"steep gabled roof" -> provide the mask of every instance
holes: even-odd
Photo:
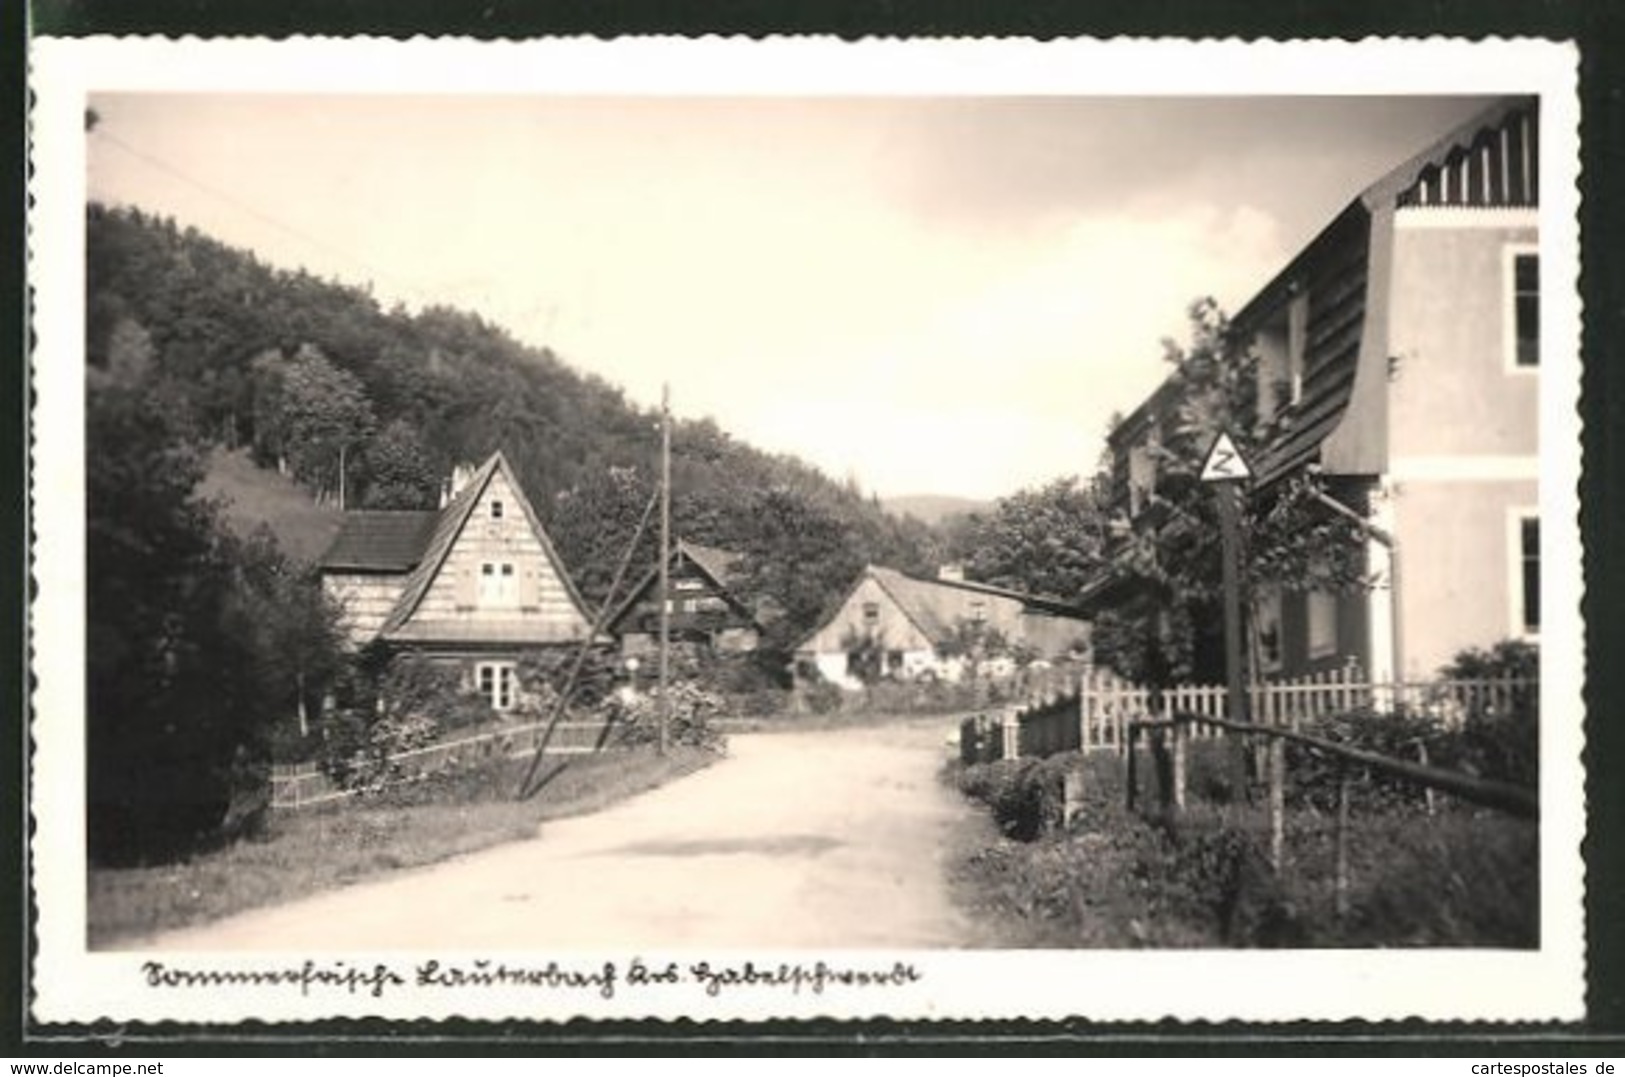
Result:
[[[422,511],[354,511],[343,514],[339,531],[318,564],[323,570],[392,573],[405,573],[420,563],[440,514],[434,510]]]
[[[380,629],[380,636],[395,636],[412,617],[456,542],[475,506],[499,470],[514,494],[555,573],[578,611],[590,623],[592,618],[585,613],[585,606],[503,453],[499,449],[484,463],[448,506],[440,512],[423,555],[404,584],[399,599]]]
[[[726,588],[733,577],[738,566],[744,559],[743,555],[734,552],[679,540],[677,547],[678,553],[697,567],[716,584]]]
[[[927,586],[972,592],[1010,599],[1020,602],[1026,610],[1048,613],[1060,616],[1086,617],[1085,613],[1078,607],[1053,596],[1038,595],[972,580],[922,576],[905,573],[898,573],[910,582]]]
[[[943,609],[943,597],[954,592],[971,592],[1019,602],[1024,611],[1087,620],[1087,614],[1079,608],[1058,600],[971,581],[916,576],[883,566],[869,565],[851,587],[836,610],[843,609],[866,579],[873,579],[909,622],[935,646],[953,640],[960,619],[959,612]],[[799,643],[797,649],[803,647],[828,625],[828,620]]]
[[[1499,100],[1449,131],[1430,145],[1369,185],[1232,318],[1232,327],[1238,334],[1251,334],[1312,277],[1345,279],[1348,284],[1330,299],[1335,310],[1323,315],[1312,300],[1310,346],[1336,347],[1336,355],[1318,369],[1305,371],[1304,397],[1281,413],[1282,430],[1260,455],[1255,467],[1255,484],[1266,487],[1319,456],[1321,446],[1341,424],[1356,390],[1356,375],[1365,327],[1365,297],[1372,218],[1403,206],[1450,204],[1479,208],[1534,205],[1538,202],[1536,126],[1539,112],[1535,98],[1515,97]],[[1478,149],[1486,156],[1521,154],[1519,165],[1485,169]],[[1520,125],[1509,123],[1521,114],[1527,115],[1529,144]],[[1497,140],[1505,127],[1505,150]]]
[[[735,608],[737,613],[755,622],[755,614],[733,593],[732,584],[737,581],[736,572],[745,555],[734,552],[679,540],[672,547],[670,561],[685,560],[697,568]],[[605,622],[606,631],[613,632],[658,581],[659,565],[652,569],[628,592],[626,597]]]

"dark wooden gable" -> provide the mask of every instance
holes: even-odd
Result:
[[[680,541],[672,552],[669,569],[672,607],[669,623],[673,639],[707,641],[717,632],[738,628],[761,629],[751,609],[730,587],[729,572],[741,560],[737,555]],[[658,633],[660,608],[659,569],[648,572],[610,619],[606,628],[614,636]]]

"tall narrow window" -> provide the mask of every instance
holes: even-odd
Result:
[[[477,665],[477,679],[479,692],[495,710],[504,711],[511,709],[514,703],[514,692],[516,680],[515,664],[510,662],[482,662]]]
[[[1310,658],[1321,658],[1336,655],[1338,647],[1337,616],[1337,601],[1335,595],[1321,591],[1310,591],[1306,598],[1306,609],[1308,625],[1308,652]]]
[[[1254,625],[1257,638],[1259,665],[1260,670],[1265,673],[1279,673],[1283,667],[1284,651],[1282,633],[1282,596],[1278,589],[1271,587],[1262,590],[1255,599],[1254,610]]]
[[[1540,627],[1540,534],[1539,517],[1526,515],[1519,520],[1518,580],[1520,604],[1519,619],[1522,633],[1529,636],[1538,635]]]
[[[494,520],[503,518],[504,512],[504,505],[502,501],[498,500],[493,500],[490,504],[490,518]]]
[[[1306,293],[1300,292],[1293,297],[1288,309],[1287,358],[1288,402],[1295,405],[1303,399],[1309,322],[1309,297]]]
[[[1521,368],[1530,368],[1539,366],[1539,276],[1539,255],[1534,253],[1516,254],[1513,259],[1513,320],[1515,344],[1515,365]]]

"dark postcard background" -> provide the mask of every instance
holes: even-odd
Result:
[[[769,0],[702,3],[665,0],[482,0],[39,0],[0,4],[0,88],[6,102],[5,213],[0,233],[4,377],[0,426],[0,548],[8,552],[0,584],[0,683],[10,735],[0,738],[0,862],[19,883],[0,894],[0,1054],[165,1056],[237,1054],[407,1055],[496,1053],[1095,1054],[1610,1055],[1625,1052],[1625,713],[1625,639],[1620,611],[1625,610],[1625,489],[1621,475],[1625,424],[1625,197],[1625,6],[1612,0],[1344,0],[1102,0],[1098,2],[958,0]],[[1588,1020],[1576,1026],[1320,1025],[1276,1026],[904,1023],[719,1025],[605,1024],[535,1025],[334,1023],[265,1027],[40,1027],[28,1018],[28,964],[33,941],[26,900],[28,726],[26,608],[31,589],[26,561],[28,296],[25,275],[26,43],[29,34],[73,36],[140,34],[219,36],[356,35],[510,37],[709,33],[909,36],[1360,38],[1371,36],[1534,37],[1578,41],[1581,52],[1581,247],[1584,318],[1582,349],[1584,616],[1587,627]]]

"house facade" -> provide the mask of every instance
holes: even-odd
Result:
[[[320,563],[324,589],[344,609],[349,642],[358,647],[376,642],[462,667],[468,683],[501,712],[517,702],[517,662],[523,651],[582,642],[591,632],[591,619],[505,457],[498,451],[469,476],[444,508],[436,512],[348,512],[340,531]]]
[[[1253,614],[1265,675],[1294,676],[1356,660],[1378,680],[1427,678],[1463,649],[1539,636],[1538,398],[1540,362],[1539,105],[1530,97],[1497,102],[1370,186],[1231,319],[1233,342],[1256,355],[1256,419],[1273,432],[1253,462],[1250,497],[1267,499],[1292,479],[1312,475],[1333,507],[1363,519],[1371,589],[1350,593],[1295,593],[1272,588],[1254,596]],[[1154,502],[1156,417],[1168,404],[1154,396],[1115,433],[1110,446],[1121,495],[1137,509]]]
[[[679,540],[669,554],[668,634],[672,643],[713,654],[740,654],[754,651],[759,646],[763,629],[756,603],[736,593],[738,569],[743,559],[740,554]],[[632,658],[654,653],[658,649],[661,597],[658,567],[639,582],[606,623],[606,630],[619,641],[623,656]]]
[[[1052,659],[1087,651],[1090,626],[1082,612],[1061,602],[954,578],[919,578],[882,566],[868,566],[835,612],[794,650],[798,669],[815,670],[822,679],[849,688],[861,687],[854,656],[854,643],[871,640],[883,676],[907,681],[928,675],[957,681],[966,669],[962,657],[954,653],[969,628],[991,630],[1012,646],[1026,647],[1039,658]]]

